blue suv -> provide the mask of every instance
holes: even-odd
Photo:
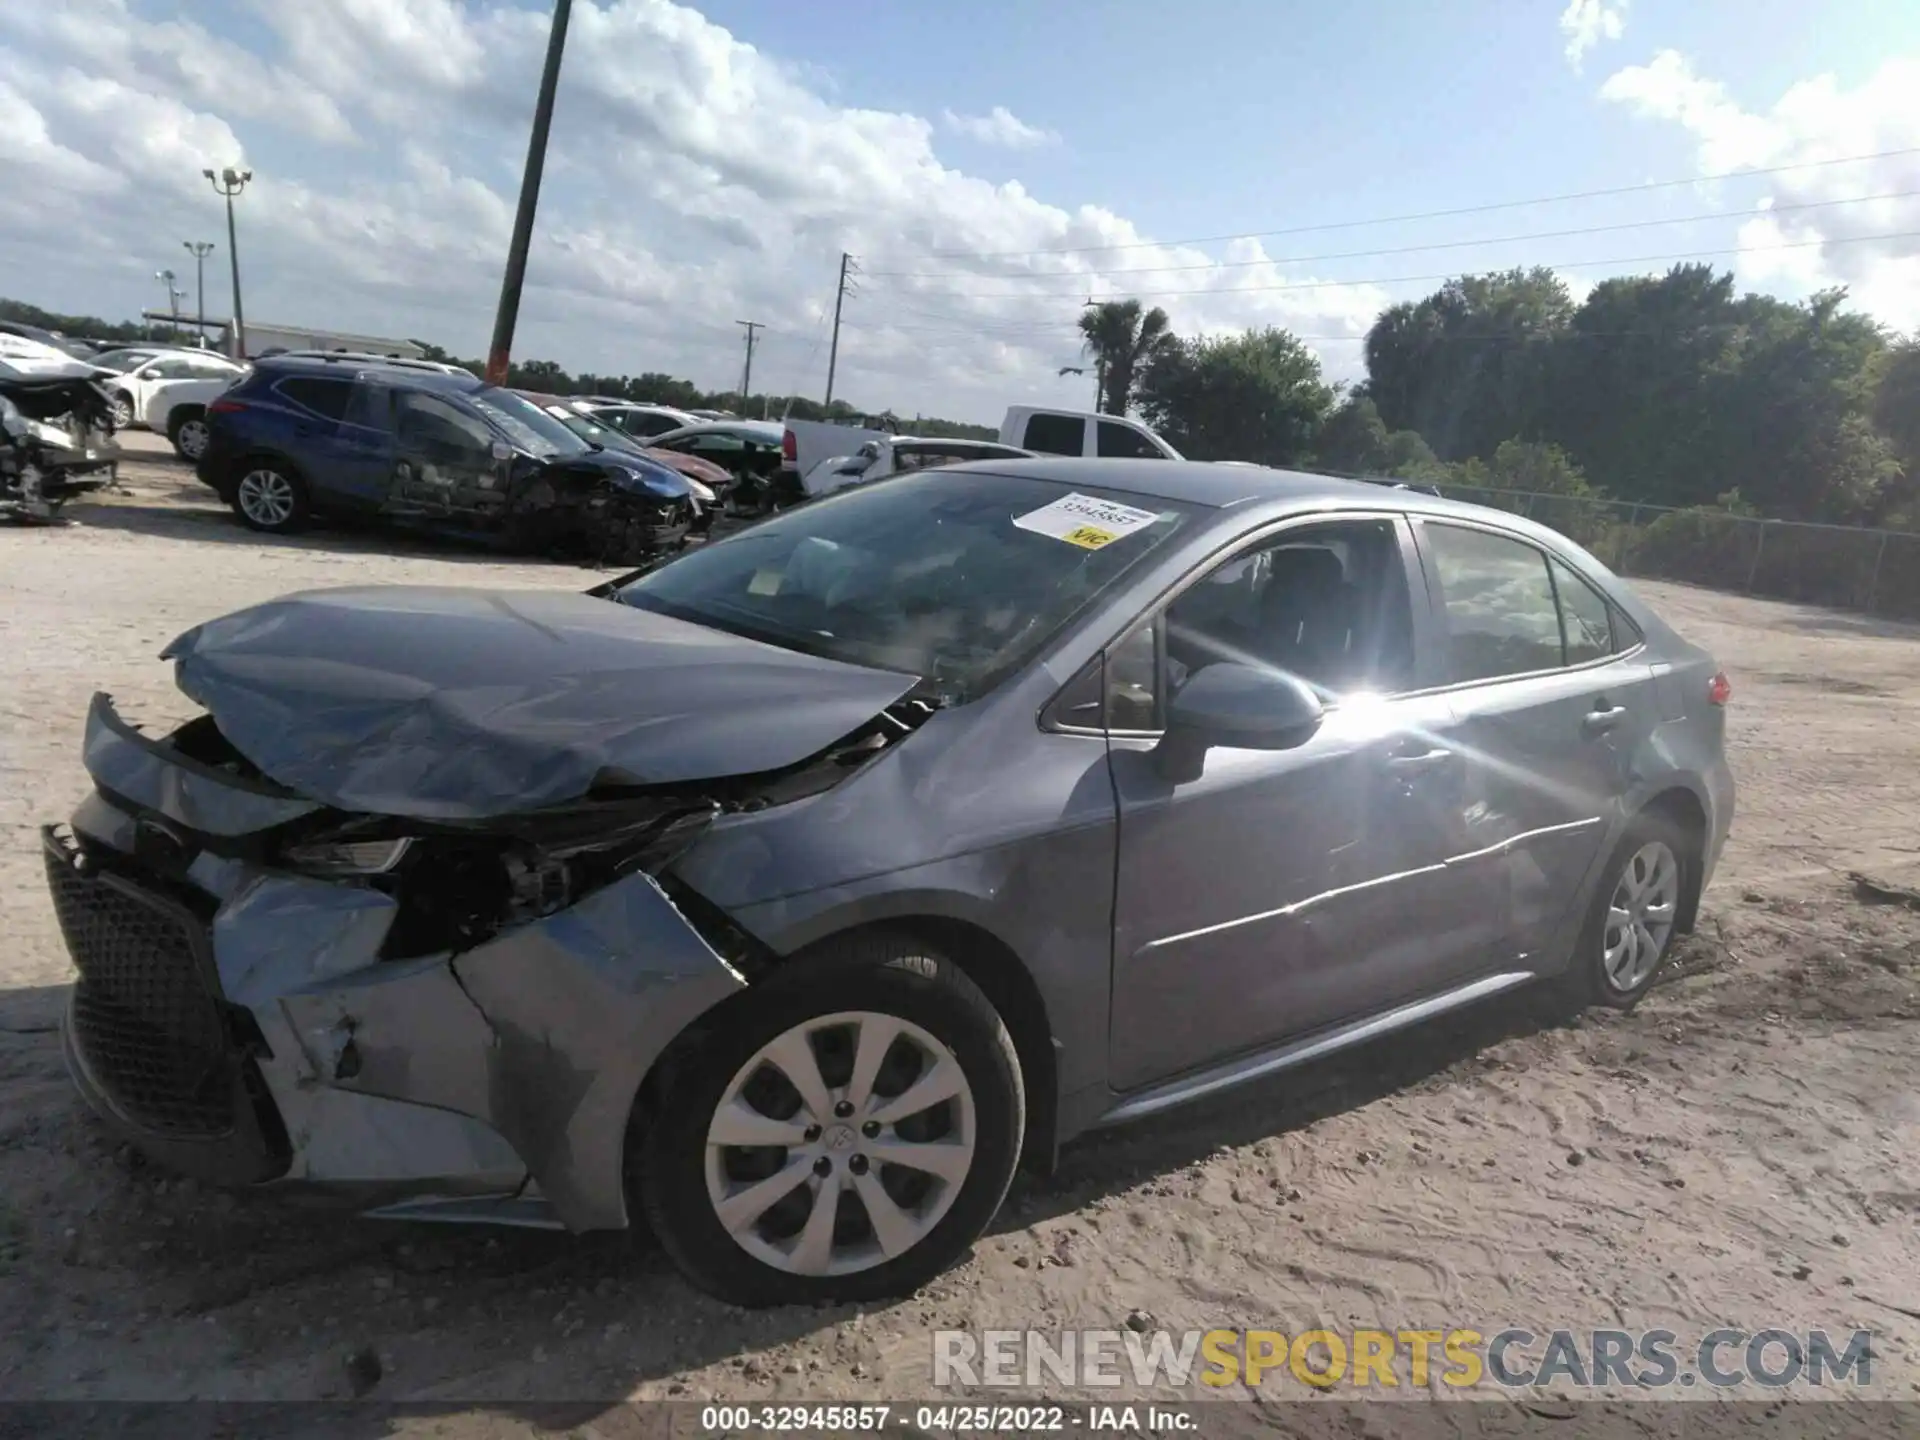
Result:
[[[561,553],[610,564],[644,565],[679,549],[704,517],[690,487],[676,472],[628,451],[606,449],[583,439],[525,398],[463,372],[401,361],[287,355],[258,359],[244,378],[208,406],[209,440],[195,470],[250,528],[272,534],[292,533],[320,516],[364,517],[525,551]]]

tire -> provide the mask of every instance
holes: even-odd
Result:
[[[270,534],[291,534],[305,527],[311,514],[305,482],[288,467],[278,462],[260,460],[236,465],[230,504],[241,522],[254,530]]]
[[[877,931],[830,942],[751,987],[675,1047],[640,1152],[640,1204],[666,1252],[694,1285],[727,1302],[755,1308],[781,1304],[874,1301],[910,1293],[954,1263],[983,1231],[1004,1199],[1021,1150],[1026,1116],[1023,1080],[1010,1034],[990,1002],[952,961],[909,937]],[[839,1101],[823,1115],[807,1104],[781,1064],[803,1072],[812,1060],[818,1101]],[[855,1069],[863,1034],[873,1046],[877,1078],[864,1087]],[[736,1136],[766,1137],[766,1144],[709,1143],[727,1122]],[[911,1094],[946,1095],[929,1106],[901,1111],[897,1103]],[[831,1184],[835,1200],[828,1219],[819,1202]],[[876,1225],[873,1202],[889,1207]]]
[[[1631,1010],[1651,987],[1676,938],[1678,918],[1699,869],[1698,841],[1661,813],[1645,812],[1634,818],[1612,852],[1563,983],[1566,999],[1575,1006],[1599,1004],[1622,1010]],[[1641,921],[1637,928],[1620,924],[1622,915]]]
[[[168,436],[178,457],[196,464],[205,453],[210,439],[210,430],[204,409],[200,407],[179,407],[170,415],[168,423]]]
[[[134,411],[131,397],[125,393],[115,391],[111,397],[110,404],[110,414],[113,426],[116,431],[128,429],[132,426],[134,419]]]

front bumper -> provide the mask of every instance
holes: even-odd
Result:
[[[63,1027],[70,1068],[83,1098],[112,1126],[160,1163],[218,1184],[298,1182],[336,1187],[380,1214],[538,1223],[545,1211],[570,1229],[622,1228],[628,1221],[623,1162],[632,1103],[651,1064],[691,1020],[744,985],[645,874],[629,876],[548,917],[504,930],[470,950],[398,960],[380,958],[399,903],[376,889],[289,874],[268,862],[273,832],[317,806],[186,759],[124,725],[101,695],[89,716],[85,761],[101,788],[74,813],[71,839],[46,831],[47,877],[78,976]]]

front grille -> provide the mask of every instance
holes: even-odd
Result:
[[[127,1120],[157,1136],[178,1139],[218,1139],[235,1130],[234,1084],[237,1063],[214,987],[206,926],[187,907],[108,872],[75,868],[76,853],[50,834],[44,851],[48,881],[61,929],[79,973],[72,1010],[73,1039],[92,1077]]]

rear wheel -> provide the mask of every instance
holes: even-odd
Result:
[[[734,1001],[674,1063],[644,1143],[641,1177],[643,1207],[665,1249],[694,1284],[725,1300],[746,1306],[872,1300],[910,1292],[959,1259],[993,1217],[1011,1180],[1024,1131],[1024,1091],[1011,1036],[988,1000],[950,960],[905,937],[874,934],[839,941],[761,982]]]
[[[239,519],[250,528],[267,533],[283,534],[295,532],[306,524],[310,514],[304,482],[284,466],[268,462],[253,462],[243,467],[238,481],[234,483],[232,505]]]
[[[191,462],[198,462],[206,452],[210,436],[210,430],[204,410],[195,407],[178,409],[169,417],[168,434],[177,455]]]
[[[1630,824],[1610,858],[1565,982],[1571,1000],[1629,1010],[1650,988],[1675,938],[1682,905],[1698,864],[1697,845],[1685,831],[1661,813],[1643,813]]]

